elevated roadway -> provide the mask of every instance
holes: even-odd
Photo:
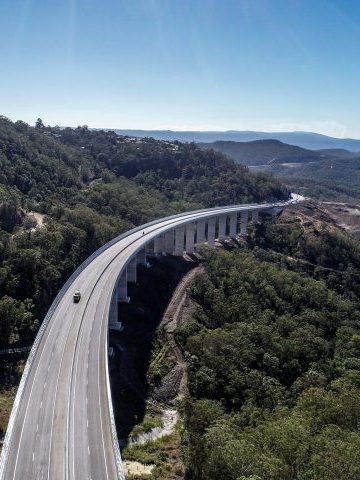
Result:
[[[120,454],[115,430],[108,371],[108,328],[121,328],[121,301],[127,301],[127,282],[136,280],[136,264],[145,261],[147,253],[166,253],[181,255],[186,251],[192,252],[199,243],[207,242],[212,245],[216,235],[220,239],[240,233],[246,234],[247,222],[252,219],[257,222],[258,212],[283,207],[284,202],[253,205],[240,205],[202,210],[177,215],[152,222],[121,235],[97,251],[78,268],[64,286],[51,307],[42,325],[31,352],[18,390],[5,439],[0,461],[0,480],[112,480],[124,478]],[[73,303],[73,293],[77,288],[83,296],[78,304]]]

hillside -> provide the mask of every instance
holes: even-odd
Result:
[[[29,344],[52,300],[68,276],[91,252],[121,232],[152,219],[181,211],[210,206],[256,201],[274,198],[286,198],[287,192],[276,179],[266,174],[254,174],[220,154],[203,151],[194,145],[183,145],[149,139],[140,140],[119,136],[111,132],[93,132],[84,127],[75,130],[44,127],[40,120],[35,129],[22,122],[13,123],[5,118],[0,118],[0,313],[0,347]],[[38,223],[31,212],[42,214],[43,223]]]
[[[303,195],[322,200],[331,200],[343,202],[358,202],[360,198],[360,155],[357,157],[338,159],[330,159],[317,162],[293,166],[279,165],[273,165],[270,170],[291,189],[297,191]]]
[[[201,148],[212,148],[229,156],[239,163],[250,166],[260,166],[287,163],[301,163],[316,162],[330,157],[329,153],[308,150],[295,146],[286,144],[276,140],[255,140],[257,141],[243,142],[219,141],[211,143],[200,143]]]
[[[269,132],[247,131],[182,131],[160,130],[131,130],[117,129],[116,132],[120,135],[127,135],[139,137],[152,137],[156,139],[162,140],[203,143],[207,143],[217,141],[224,141],[245,142],[268,139],[275,139],[285,143],[312,150],[329,149],[345,149],[355,153],[360,151],[360,139],[337,138],[311,132],[303,132],[299,131],[287,132]]]
[[[254,167],[259,170],[272,172],[291,190],[299,192],[303,195],[321,200],[348,201],[357,201],[360,197],[360,155],[343,149],[308,150],[285,144],[276,140],[260,140],[251,142],[227,142],[221,141],[199,144],[202,148],[212,148],[229,156],[239,163]]]
[[[194,314],[176,333],[184,356],[188,359],[189,393],[182,406],[185,430],[182,442],[186,467],[186,478],[193,480],[249,479],[284,480],[357,480],[360,470],[360,437],[358,427],[359,365],[360,353],[359,346],[360,322],[359,313],[360,285],[359,280],[360,244],[337,227],[322,206],[311,204],[286,208],[281,216],[260,225],[252,231],[248,242],[221,250],[204,249],[204,272],[198,275],[191,288]]]

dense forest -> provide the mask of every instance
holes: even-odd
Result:
[[[360,155],[353,158],[333,159],[329,159],[325,161],[305,164],[295,168],[291,168],[284,166],[274,166],[271,170],[276,176],[296,191],[304,195],[321,200],[332,200],[341,202],[358,201],[360,198]]]
[[[360,392],[360,337],[359,290],[360,244],[330,223],[291,217],[264,222],[253,231],[247,244],[227,251],[204,249],[205,272],[198,276],[192,288],[192,295],[198,306],[194,318],[179,331],[178,338],[188,360],[190,395],[183,404],[185,423],[183,445],[188,479],[267,480],[353,480],[360,478],[359,396]]]
[[[21,121],[13,122],[1,116],[0,121],[0,348],[30,344],[52,300],[68,276],[90,253],[121,232],[152,219],[181,211],[202,207],[286,197],[288,192],[272,177],[265,174],[254,174],[221,154],[203,151],[193,144],[184,144],[117,136],[115,132],[92,131],[85,127],[61,129],[57,127],[45,127],[39,118],[34,128]]]

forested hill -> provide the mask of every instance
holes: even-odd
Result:
[[[86,256],[117,234],[139,224],[161,216],[195,208],[287,197],[287,193],[277,180],[267,174],[254,174],[221,154],[202,150],[193,144],[184,144],[117,136],[114,132],[90,131],[85,126],[74,130],[44,127],[40,120],[34,128],[20,121],[14,123],[1,116],[0,121],[0,349],[9,345],[30,343],[40,322],[54,297],[66,279]]]
[[[204,272],[198,275],[190,290],[193,298],[194,315],[177,331],[177,339],[188,362],[189,395],[182,405],[185,431],[181,439],[187,471],[185,479],[194,480],[358,480],[360,476],[360,435],[359,426],[360,404],[360,318],[359,311],[360,289],[360,244],[334,224],[321,206],[311,203],[286,208],[278,218],[265,221],[250,230],[248,241],[221,249],[203,249]]]
[[[267,140],[258,140],[247,142],[217,141],[212,143],[206,143],[198,144],[203,148],[210,148],[228,155],[241,164],[252,166],[291,163],[300,163],[317,162],[326,159],[333,158],[335,154],[330,151],[321,151],[309,150],[296,146],[283,143],[277,140],[265,139]],[[351,153],[344,151],[348,154]]]

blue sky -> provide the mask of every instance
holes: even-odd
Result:
[[[118,128],[224,130],[310,130],[341,137],[345,136],[360,137],[360,1],[347,0],[0,0],[0,113],[14,120],[22,119],[32,124],[40,116],[45,124]]]

